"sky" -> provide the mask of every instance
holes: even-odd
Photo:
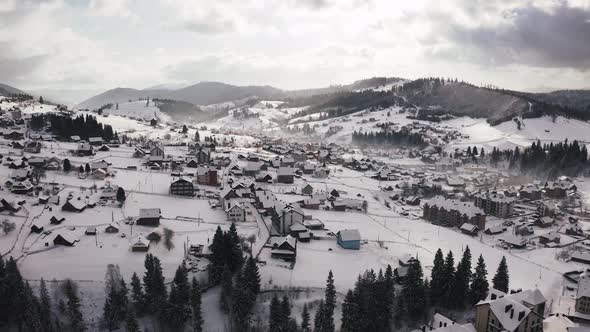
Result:
[[[355,80],[376,76],[393,76],[411,79],[429,76],[458,78],[478,85],[489,84],[505,88],[534,91],[568,88],[590,88],[590,0],[443,0],[191,0],[0,0],[0,82],[30,91],[40,91],[66,98],[81,98],[115,87],[144,88],[161,84],[186,85],[203,81],[217,81],[240,85],[270,85],[284,89],[297,89],[349,83]]]

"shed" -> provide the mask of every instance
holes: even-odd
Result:
[[[342,248],[347,249],[360,250],[360,243],[361,239],[359,231],[356,229],[346,229],[338,232],[337,235],[337,242]]]
[[[131,250],[134,252],[147,252],[149,249],[150,242],[141,235],[139,235],[137,239],[132,243]]]
[[[118,233],[119,231],[119,226],[115,224],[111,224],[105,228],[105,233]]]
[[[88,227],[85,231],[85,235],[96,235],[97,233],[96,227]]]
[[[54,245],[72,246],[77,242],[80,240],[71,232],[61,232],[63,233],[58,233],[55,237],[53,241]]]
[[[158,208],[147,208],[145,209],[140,209],[139,212],[139,217],[137,220],[137,225],[148,226],[153,226],[155,227],[159,225],[161,216],[161,210]]]
[[[477,235],[478,231],[478,230],[477,226],[469,223],[464,223],[460,228],[461,232],[465,234],[467,234],[473,236]]]

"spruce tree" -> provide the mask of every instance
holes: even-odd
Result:
[[[142,286],[141,282],[137,274],[134,272],[131,279],[131,300],[134,307],[136,313],[143,314],[145,309],[145,297]]]
[[[71,171],[71,165],[70,160],[66,158],[66,159],[63,160],[63,169],[65,173],[66,171],[66,173]]]
[[[470,288],[470,301],[472,305],[473,305],[482,300],[486,297],[489,290],[489,284],[487,278],[487,272],[485,263],[482,255],[480,255],[476,266],[475,271],[472,282]]]
[[[445,262],[443,256],[442,250],[439,248],[436,252],[431,273],[431,280],[430,284],[431,288],[431,294],[433,305],[437,305],[441,303],[444,295],[444,291],[446,286],[445,284],[447,281],[445,277]]]
[[[225,251],[224,236],[223,232],[219,226],[217,228],[210,247],[211,251],[209,269],[209,278],[211,283],[215,285],[221,281],[222,277],[223,270],[225,263]]]
[[[228,312],[230,309],[231,301],[233,290],[233,281],[232,274],[228,266],[225,265],[222,276],[222,281],[220,299],[220,304],[221,308],[224,312]]]
[[[442,299],[442,304],[446,307],[452,307],[452,286],[454,283],[454,278],[455,272],[453,252],[449,251],[445,259],[445,262],[443,276],[443,280]]]
[[[280,301],[275,292],[271,301],[270,305],[269,326],[269,330],[272,331],[279,331],[281,325],[281,321],[280,321],[282,309]]]
[[[90,173],[91,171],[91,170],[90,166],[87,162],[84,169],[86,173]]]
[[[425,293],[422,268],[419,259],[414,259],[408,268],[408,272],[403,284],[402,295],[404,299],[409,317],[413,319],[419,319],[425,312]]]
[[[127,312],[126,319],[126,332],[140,332],[139,324],[138,323],[135,312],[132,308]]]
[[[241,248],[240,241],[236,228],[235,223],[232,222],[228,232],[227,231],[226,244],[227,250],[226,254],[228,254],[226,261],[231,272],[235,272],[241,267],[243,260],[242,252]]]
[[[192,320],[192,326],[194,332],[203,332],[203,320],[201,308],[202,301],[201,296],[202,296],[200,286],[197,281],[196,277],[193,276],[191,288],[191,298]]]
[[[324,332],[324,329],[323,329],[325,325],[324,321],[325,315],[325,309],[324,300],[320,300],[320,302],[314,318],[314,332]]]
[[[505,256],[503,256],[502,259],[492,280],[493,288],[502,291],[506,293],[509,291],[509,274]]]
[[[300,329],[301,331],[302,332],[311,332],[310,319],[310,313],[309,315],[307,304],[304,304],[302,312]]]
[[[360,309],[356,301],[352,290],[349,290],[346,296],[342,305],[342,306],[341,332],[360,332],[361,330],[359,324],[361,320],[360,315]]]
[[[154,271],[153,258],[153,254],[146,254],[144,262],[145,272],[144,271],[143,281],[145,292],[143,303],[145,310],[149,313],[153,313],[155,312],[153,303],[154,299],[153,280]]]
[[[25,282],[23,289],[24,290],[23,297],[26,305],[22,314],[24,318],[23,322],[20,324],[28,331],[41,331],[42,328],[39,308],[40,306],[39,299],[34,295],[32,290],[28,282]]]
[[[46,284],[45,280],[41,277],[40,284],[39,294],[40,310],[40,316],[41,326],[43,326],[43,331],[49,332],[53,330],[53,325],[51,317],[51,302],[48,290]]]
[[[469,283],[471,279],[471,255],[469,247],[467,246],[464,252],[461,260],[457,267],[455,274],[453,288],[453,302],[455,307],[462,309],[466,303],[468,294],[469,287]]]
[[[245,265],[243,275],[244,273],[244,287],[248,288],[256,296],[260,291],[260,274],[256,263],[253,257],[251,255],[247,260]]]
[[[323,329],[321,330],[324,332],[333,332],[335,328],[334,325],[334,311],[336,303],[336,291],[334,285],[333,273],[330,269],[326,283],[325,295],[324,306]]]
[[[171,287],[168,303],[166,319],[170,328],[177,330],[182,330],[191,313],[190,302],[190,288],[186,268],[183,262],[177,269]]]
[[[69,319],[70,324],[72,331],[85,331],[86,329],[82,313],[80,309],[80,300],[78,296],[76,287],[75,283],[71,279],[67,279],[64,284],[65,295],[67,299],[66,308],[66,312]]]
[[[152,312],[156,313],[162,318],[161,316],[164,312],[163,308],[166,308],[167,296],[167,290],[165,285],[165,281],[160,261],[157,257],[153,256],[153,277],[152,281],[153,299],[152,298],[153,311]]]

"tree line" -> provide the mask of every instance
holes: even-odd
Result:
[[[49,121],[51,128],[53,134],[64,140],[69,140],[71,136],[80,136],[81,139],[86,140],[90,137],[102,137],[105,141],[118,140],[118,135],[110,125],[100,123],[93,115],[79,115],[74,118],[70,116],[58,114],[40,114],[32,117],[29,124],[33,130],[40,130],[44,128]]]
[[[383,145],[404,146],[425,147],[427,144],[421,134],[408,131],[392,131],[388,132],[384,131],[376,132],[360,132],[354,131],[352,135],[352,140],[353,144]]]

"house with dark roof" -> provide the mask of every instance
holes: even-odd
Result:
[[[475,326],[477,332],[537,332],[543,330],[543,322],[545,310],[546,299],[538,289],[528,290],[510,294],[494,289],[490,289],[487,297],[476,304],[476,321]]]
[[[78,238],[73,232],[69,231],[64,231],[59,233],[54,237],[53,244],[57,246],[57,245],[70,246],[74,246],[74,244],[80,240]]]
[[[293,184],[294,182],[294,169],[289,167],[280,167],[277,171],[277,182],[287,184]]]
[[[469,223],[477,226],[479,230],[485,230],[486,215],[484,211],[475,206],[473,202],[463,202],[458,200],[448,199],[438,195],[423,205],[423,218],[437,224],[459,227],[465,223]]]
[[[193,182],[183,178],[178,178],[178,179],[174,181],[171,183],[169,191],[171,195],[186,196],[194,196],[194,187]]]
[[[283,237],[271,237],[270,241],[271,253],[271,257],[281,259],[288,261],[295,261],[297,253],[297,239],[289,235]]]
[[[75,199],[71,199],[67,201],[66,202],[62,207],[62,211],[76,212],[78,213],[82,212],[86,209],[87,205],[83,202],[81,200]]]
[[[139,216],[136,222],[137,225],[157,227],[160,223],[161,214],[161,210],[158,208],[145,208],[139,210]]]

